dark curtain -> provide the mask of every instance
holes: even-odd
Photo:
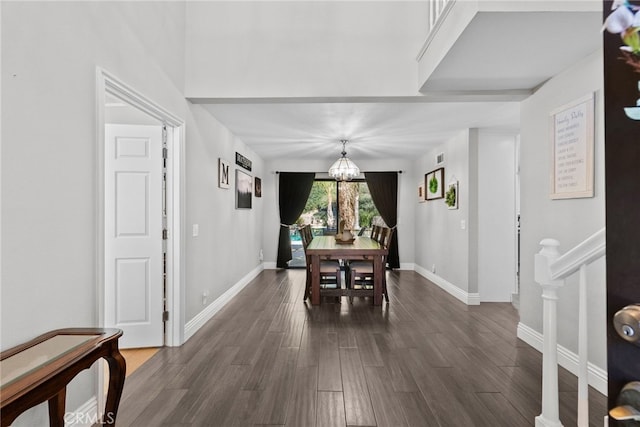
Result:
[[[398,172],[365,172],[365,177],[372,199],[382,218],[389,227],[395,228],[397,224],[398,175]],[[400,268],[398,246],[398,233],[396,228],[391,241],[389,249],[388,262],[390,268]]]
[[[281,172],[279,175],[279,195],[280,227],[278,247],[277,268],[288,268],[288,263],[292,258],[291,245],[289,233],[289,226],[295,223],[303,211],[310,193],[315,177],[315,173],[299,173]]]

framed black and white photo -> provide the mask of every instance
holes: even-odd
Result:
[[[443,180],[444,178],[444,168],[439,168],[430,172],[425,175],[425,192],[427,201],[432,200],[443,198],[444,196]]]
[[[229,163],[219,157],[218,166],[218,186],[221,188],[226,189],[230,188],[230,168]]]
[[[236,188],[236,209],[252,209],[252,187],[253,181],[252,176],[246,173],[239,169],[236,169],[236,180],[235,184]]]

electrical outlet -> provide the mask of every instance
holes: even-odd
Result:
[[[199,224],[193,224],[192,227],[192,235],[193,237],[197,237],[199,234]]]
[[[461,220],[460,223],[460,228],[463,230],[467,229],[466,228],[466,222],[465,220]]]
[[[436,272],[436,266],[434,263],[432,266],[431,272],[434,273]]]
[[[263,261],[264,259],[263,251],[264,250],[260,249],[259,254],[259,261]]]
[[[206,290],[205,290],[202,295],[202,305],[206,305],[209,294],[210,293]]]

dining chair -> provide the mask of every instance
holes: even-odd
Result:
[[[320,265],[320,285],[321,289],[339,289],[341,286],[341,269],[339,261],[335,260],[321,260]],[[311,258],[306,255],[306,251],[313,238],[312,230],[310,225],[305,225],[299,229],[303,245],[303,249],[305,253],[306,269],[306,278],[304,300],[310,297],[311,293],[312,271]]]
[[[377,225],[373,225],[372,228],[370,238],[377,241],[380,231],[381,227]]]
[[[371,295],[373,295],[374,273],[374,266],[373,261],[354,261],[349,264],[349,286],[352,291],[365,290],[370,290]],[[378,236],[378,241],[384,248],[388,249],[394,232],[394,228],[380,227]],[[382,290],[386,302],[389,302],[386,283],[386,270],[387,256],[383,256],[383,263]],[[368,292],[362,292],[363,295],[369,296]],[[352,303],[352,295],[348,298]]]
[[[386,240],[388,235],[389,235],[391,229],[387,227],[380,227],[380,229],[378,235],[376,239],[380,244],[384,246]]]

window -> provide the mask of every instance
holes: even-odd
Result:
[[[344,221],[344,228],[349,229],[355,234],[364,234],[370,230],[372,222],[379,214],[371,198],[367,184],[364,180],[345,182],[337,182],[333,180],[316,180],[313,185],[304,210],[297,222],[296,226],[292,227],[290,232],[293,258],[289,263],[289,267],[305,267],[305,260],[300,236],[297,230],[300,225],[311,224],[314,236],[321,235],[335,234],[341,221]]]

